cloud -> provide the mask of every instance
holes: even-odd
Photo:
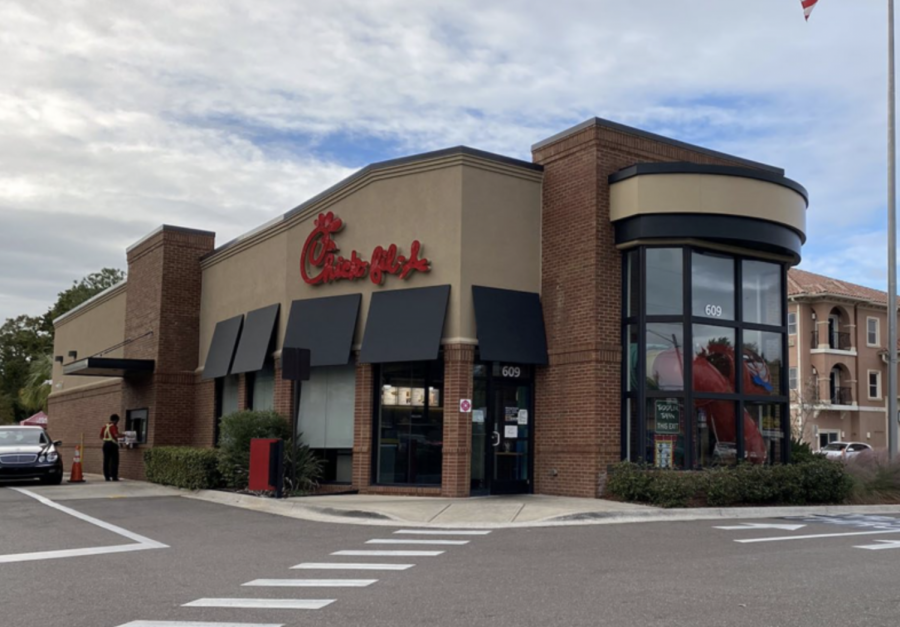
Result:
[[[0,213],[5,236],[0,275],[0,317],[43,311],[69,282],[104,265],[124,266],[123,248],[162,222],[216,230],[222,243],[303,201],[369,162],[462,143],[527,159],[531,144],[595,114],[781,167],[811,190],[808,263],[877,287],[881,276],[871,250],[861,259],[857,242],[876,243],[884,229],[884,10],[870,3],[824,5],[806,24],[795,1],[757,0],[749,5],[698,0],[643,2],[586,1],[489,3],[461,0],[428,3],[391,0],[310,2],[82,0],[57,4],[18,0],[0,4]],[[44,259],[28,251],[53,249]]]

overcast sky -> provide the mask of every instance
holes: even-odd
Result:
[[[594,115],[782,167],[810,190],[809,237],[801,267],[882,289],[886,279],[886,2],[822,0],[807,24],[798,0],[701,0],[479,1],[155,0],[6,0],[0,4],[0,317],[43,313],[70,282],[104,266],[125,268],[124,248],[163,222],[217,231],[220,244],[288,210],[370,162],[461,144],[530,160],[530,145]]]

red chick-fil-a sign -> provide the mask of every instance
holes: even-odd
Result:
[[[417,239],[411,243],[409,256],[399,255],[397,245],[392,244],[386,248],[378,245],[372,253],[370,261],[364,261],[354,249],[348,258],[336,255],[339,250],[332,236],[343,228],[344,222],[332,212],[319,215],[314,222],[315,227],[306,240],[301,251],[300,272],[303,279],[307,284],[315,285],[343,280],[356,280],[368,277],[374,284],[381,285],[387,275],[394,275],[406,280],[413,272],[430,272],[430,261],[426,258],[420,258],[421,244]]]

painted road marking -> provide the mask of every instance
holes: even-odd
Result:
[[[427,557],[438,556],[444,553],[444,551],[428,551],[406,550],[343,550],[330,554],[337,556],[381,556],[404,557]]]
[[[377,579],[258,579],[242,584],[244,586],[275,587],[367,587],[377,582]]]
[[[274,599],[252,598],[202,598],[182,605],[182,607],[232,608],[249,609],[307,609],[316,610],[321,609],[333,603],[334,599],[313,600],[307,599]]]
[[[419,545],[452,545],[456,546],[468,544],[471,541],[465,540],[446,540],[436,539],[432,540],[412,539],[374,539],[366,542],[366,544],[373,544],[392,545],[396,544]]]
[[[870,535],[885,534],[900,533],[900,529],[886,530],[842,533],[820,534],[793,536],[786,536],[765,538],[743,539],[734,540],[735,542],[742,543],[752,543],[812,539],[822,538],[845,537]]]
[[[873,550],[896,549],[900,549],[900,541],[888,540],[877,540],[875,541],[881,544],[863,545],[855,546],[854,548]]]
[[[374,563],[302,563],[291,567],[292,569],[313,570],[373,570],[400,571],[412,568],[415,564],[396,564]]]
[[[139,620],[130,622],[118,627],[284,627],[284,624],[260,623],[235,623],[231,622],[227,623],[220,622],[172,621],[149,621]]]
[[[83,521],[134,541],[134,544],[119,545],[87,548],[12,554],[0,556],[0,563],[9,563],[108,554],[152,549],[169,548],[164,544],[153,540],[59,504],[31,491],[21,488],[9,488],[15,491],[30,497],[47,506],[67,514]]]
[[[769,529],[774,529],[794,531],[804,528],[806,524],[798,524],[794,525],[790,524],[775,524],[753,523],[741,523],[740,525],[730,526],[716,526],[715,529],[726,530],[746,530]]]
[[[482,536],[490,534],[491,530],[454,530],[450,529],[444,530],[427,529],[423,530],[413,530],[404,529],[393,532],[395,534],[406,534],[429,535],[457,535]]]

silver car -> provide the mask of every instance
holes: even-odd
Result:
[[[873,448],[868,444],[857,442],[848,442],[834,441],[819,450],[819,454],[824,456],[828,459],[837,460],[846,460],[851,459],[860,455],[873,452]]]

